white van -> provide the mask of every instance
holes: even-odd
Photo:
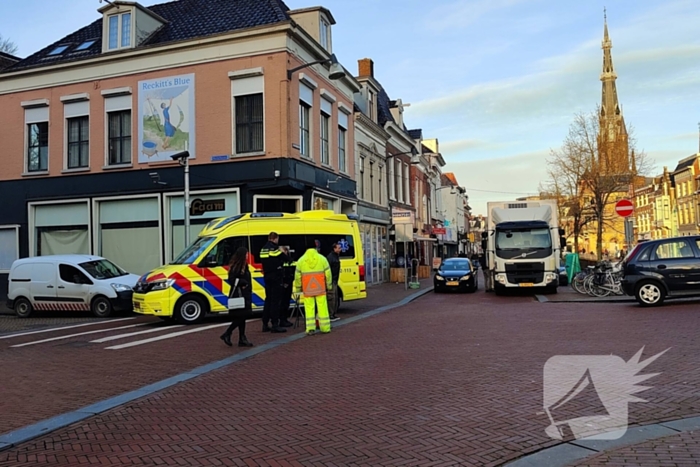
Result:
[[[96,317],[107,317],[115,310],[131,310],[133,289],[140,276],[128,273],[105,258],[89,255],[55,255],[19,259],[13,262],[8,279],[8,307],[14,310],[18,317],[26,318],[35,310],[62,310],[91,311]]]

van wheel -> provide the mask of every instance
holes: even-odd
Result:
[[[108,317],[112,314],[113,308],[111,303],[109,299],[103,296],[96,296],[92,301],[91,306],[91,310],[94,316],[100,318],[104,318]]]
[[[14,310],[16,314],[19,318],[28,318],[31,314],[33,312],[33,308],[30,302],[25,298],[18,298],[14,304]]]
[[[204,320],[206,313],[205,303],[201,298],[195,295],[188,295],[190,296],[181,297],[176,304],[174,312],[175,319],[182,324],[196,324]]]
[[[635,292],[635,297],[637,301],[641,306],[645,307],[658,306],[662,304],[665,298],[665,293],[660,284],[654,281],[644,281],[637,286]]]

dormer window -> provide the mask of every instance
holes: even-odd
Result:
[[[320,20],[320,43],[323,48],[330,51],[330,26],[326,20],[322,18]]]
[[[120,48],[127,48],[131,46],[132,41],[131,36],[132,29],[131,24],[131,12],[127,12],[125,13],[112,15],[108,17],[108,50],[116,50]]]

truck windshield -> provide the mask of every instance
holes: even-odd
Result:
[[[513,252],[517,254],[539,251],[551,251],[552,244],[549,230],[545,228],[536,228],[538,229],[518,230],[498,230],[496,240],[496,249],[506,252]]]
[[[215,237],[199,237],[176,258],[170,263],[174,265],[183,264],[190,264],[194,262],[209,246],[215,239]]]

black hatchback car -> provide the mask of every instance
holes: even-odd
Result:
[[[444,260],[434,276],[434,292],[437,293],[446,290],[454,290],[474,292],[478,289],[478,284],[477,271],[470,260],[466,258],[451,258]]]
[[[657,306],[662,304],[666,298],[673,298],[695,296],[700,296],[700,236],[687,236],[647,241],[639,244],[623,259],[623,275],[622,286],[626,294],[635,297],[640,306]]]

